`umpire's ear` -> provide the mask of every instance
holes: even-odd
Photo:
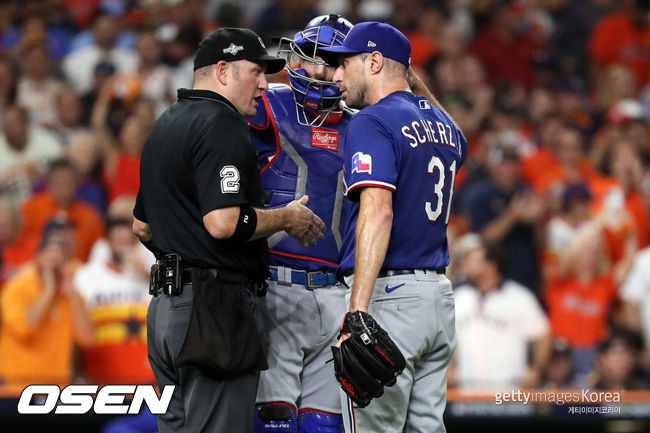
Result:
[[[232,75],[230,71],[231,67],[226,61],[222,60],[215,64],[213,73],[214,73],[217,80],[221,85],[225,86],[232,80]]]

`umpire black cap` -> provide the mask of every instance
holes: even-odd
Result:
[[[285,62],[283,58],[269,55],[262,40],[256,33],[249,29],[241,28],[221,28],[208,36],[201,41],[194,58],[194,70],[210,65],[215,64],[222,60],[226,61],[245,60],[256,62],[265,62],[267,66],[266,73],[272,74],[280,71],[284,68]]]

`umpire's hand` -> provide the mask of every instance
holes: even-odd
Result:
[[[323,233],[326,227],[322,220],[309,209],[305,206],[310,198],[306,194],[302,198],[293,201],[286,206],[288,213],[288,217],[285,226],[285,231],[290,235],[300,241],[304,248],[310,244],[315,245],[318,239],[323,239]]]

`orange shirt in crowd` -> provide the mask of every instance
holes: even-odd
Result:
[[[569,181],[566,170],[555,156],[551,150],[545,147],[541,147],[525,159],[522,164],[524,178],[529,182],[536,192],[540,194],[546,194],[552,185],[558,183],[564,183]],[[582,181],[589,185],[591,190],[591,183],[598,180],[601,176],[596,172],[586,157],[579,162],[579,171]]]
[[[17,272],[21,266],[32,260],[39,243],[39,238],[31,235],[26,235],[23,233],[18,237],[14,243],[2,247],[2,266],[0,278],[0,289],[3,284]]]
[[[625,208],[632,216],[636,224],[636,228],[638,241],[638,245],[639,249],[644,248],[650,244],[650,217],[643,196],[637,192],[631,192],[626,195],[625,202]]]
[[[630,235],[634,234],[637,239],[637,247],[640,249],[648,245],[650,233],[650,217],[648,214],[643,197],[638,192],[630,192],[625,196],[624,209],[628,212],[618,225],[610,226],[606,226],[603,230],[603,234],[605,242],[608,248],[610,260],[615,263],[623,258],[625,251],[625,246]],[[609,179],[609,185],[602,181],[597,197],[593,204],[592,208],[595,213],[600,212],[605,204],[604,200],[607,192],[611,191],[614,188],[620,188],[619,184],[614,180]]]
[[[110,203],[116,198],[122,196],[130,196],[135,197],[138,191],[140,182],[140,157],[123,153],[119,153],[115,175],[111,177],[106,176],[105,181],[108,190],[109,198]]]
[[[546,291],[546,299],[549,311],[549,315],[553,336],[565,338],[572,347],[581,348],[589,348],[600,343],[606,337],[608,313],[612,304],[616,297],[616,289],[612,274],[608,273],[587,284],[579,281],[573,277],[566,278],[549,282]]]
[[[95,308],[91,312],[95,326],[95,340],[92,345],[84,349],[84,369],[90,381],[96,383],[116,384],[129,383],[137,384],[144,383],[155,383],[155,378],[148,361],[148,356],[146,336],[146,323],[147,305],[115,305]],[[137,334],[132,335],[133,329],[137,329]]]
[[[45,225],[53,218],[59,214],[64,214],[75,227],[76,238],[75,257],[83,262],[87,261],[91,249],[95,241],[103,237],[104,224],[101,216],[92,206],[76,199],[67,209],[60,208],[50,193],[46,191],[30,198],[25,202],[22,209],[24,222],[23,234],[35,236],[40,239]]]
[[[594,60],[605,66],[617,63],[624,65],[634,72],[637,80],[637,84],[640,88],[648,81],[650,68],[650,26],[640,29],[633,24],[625,13],[614,13],[600,20],[593,32],[590,43],[590,53]]]
[[[71,380],[73,343],[75,339],[73,325],[72,308],[68,299],[62,295],[58,295],[41,323],[35,327],[30,326],[26,319],[27,308],[39,298],[42,286],[39,274],[33,265],[28,265],[6,283],[0,295],[0,378],[10,385],[47,384],[67,385]]]
[[[411,67],[420,67],[433,58],[439,52],[438,46],[433,38],[428,35],[421,32],[411,32],[406,35],[411,43],[412,48],[411,55]]]
[[[155,379],[148,360],[146,329],[147,325],[147,311],[150,299],[148,292],[148,280],[131,269],[123,270],[109,262],[96,261],[79,268],[73,279],[73,285],[84,299],[94,324],[94,341],[84,348],[84,368],[89,381],[93,383],[121,384],[126,383],[154,383]]]

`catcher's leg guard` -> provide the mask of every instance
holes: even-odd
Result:
[[[254,430],[255,433],[298,433],[296,418],[296,411],[293,406],[283,402],[270,402],[256,405],[255,429]]]
[[[298,416],[299,433],[342,433],[344,432],[342,415],[311,409],[302,409]]]

